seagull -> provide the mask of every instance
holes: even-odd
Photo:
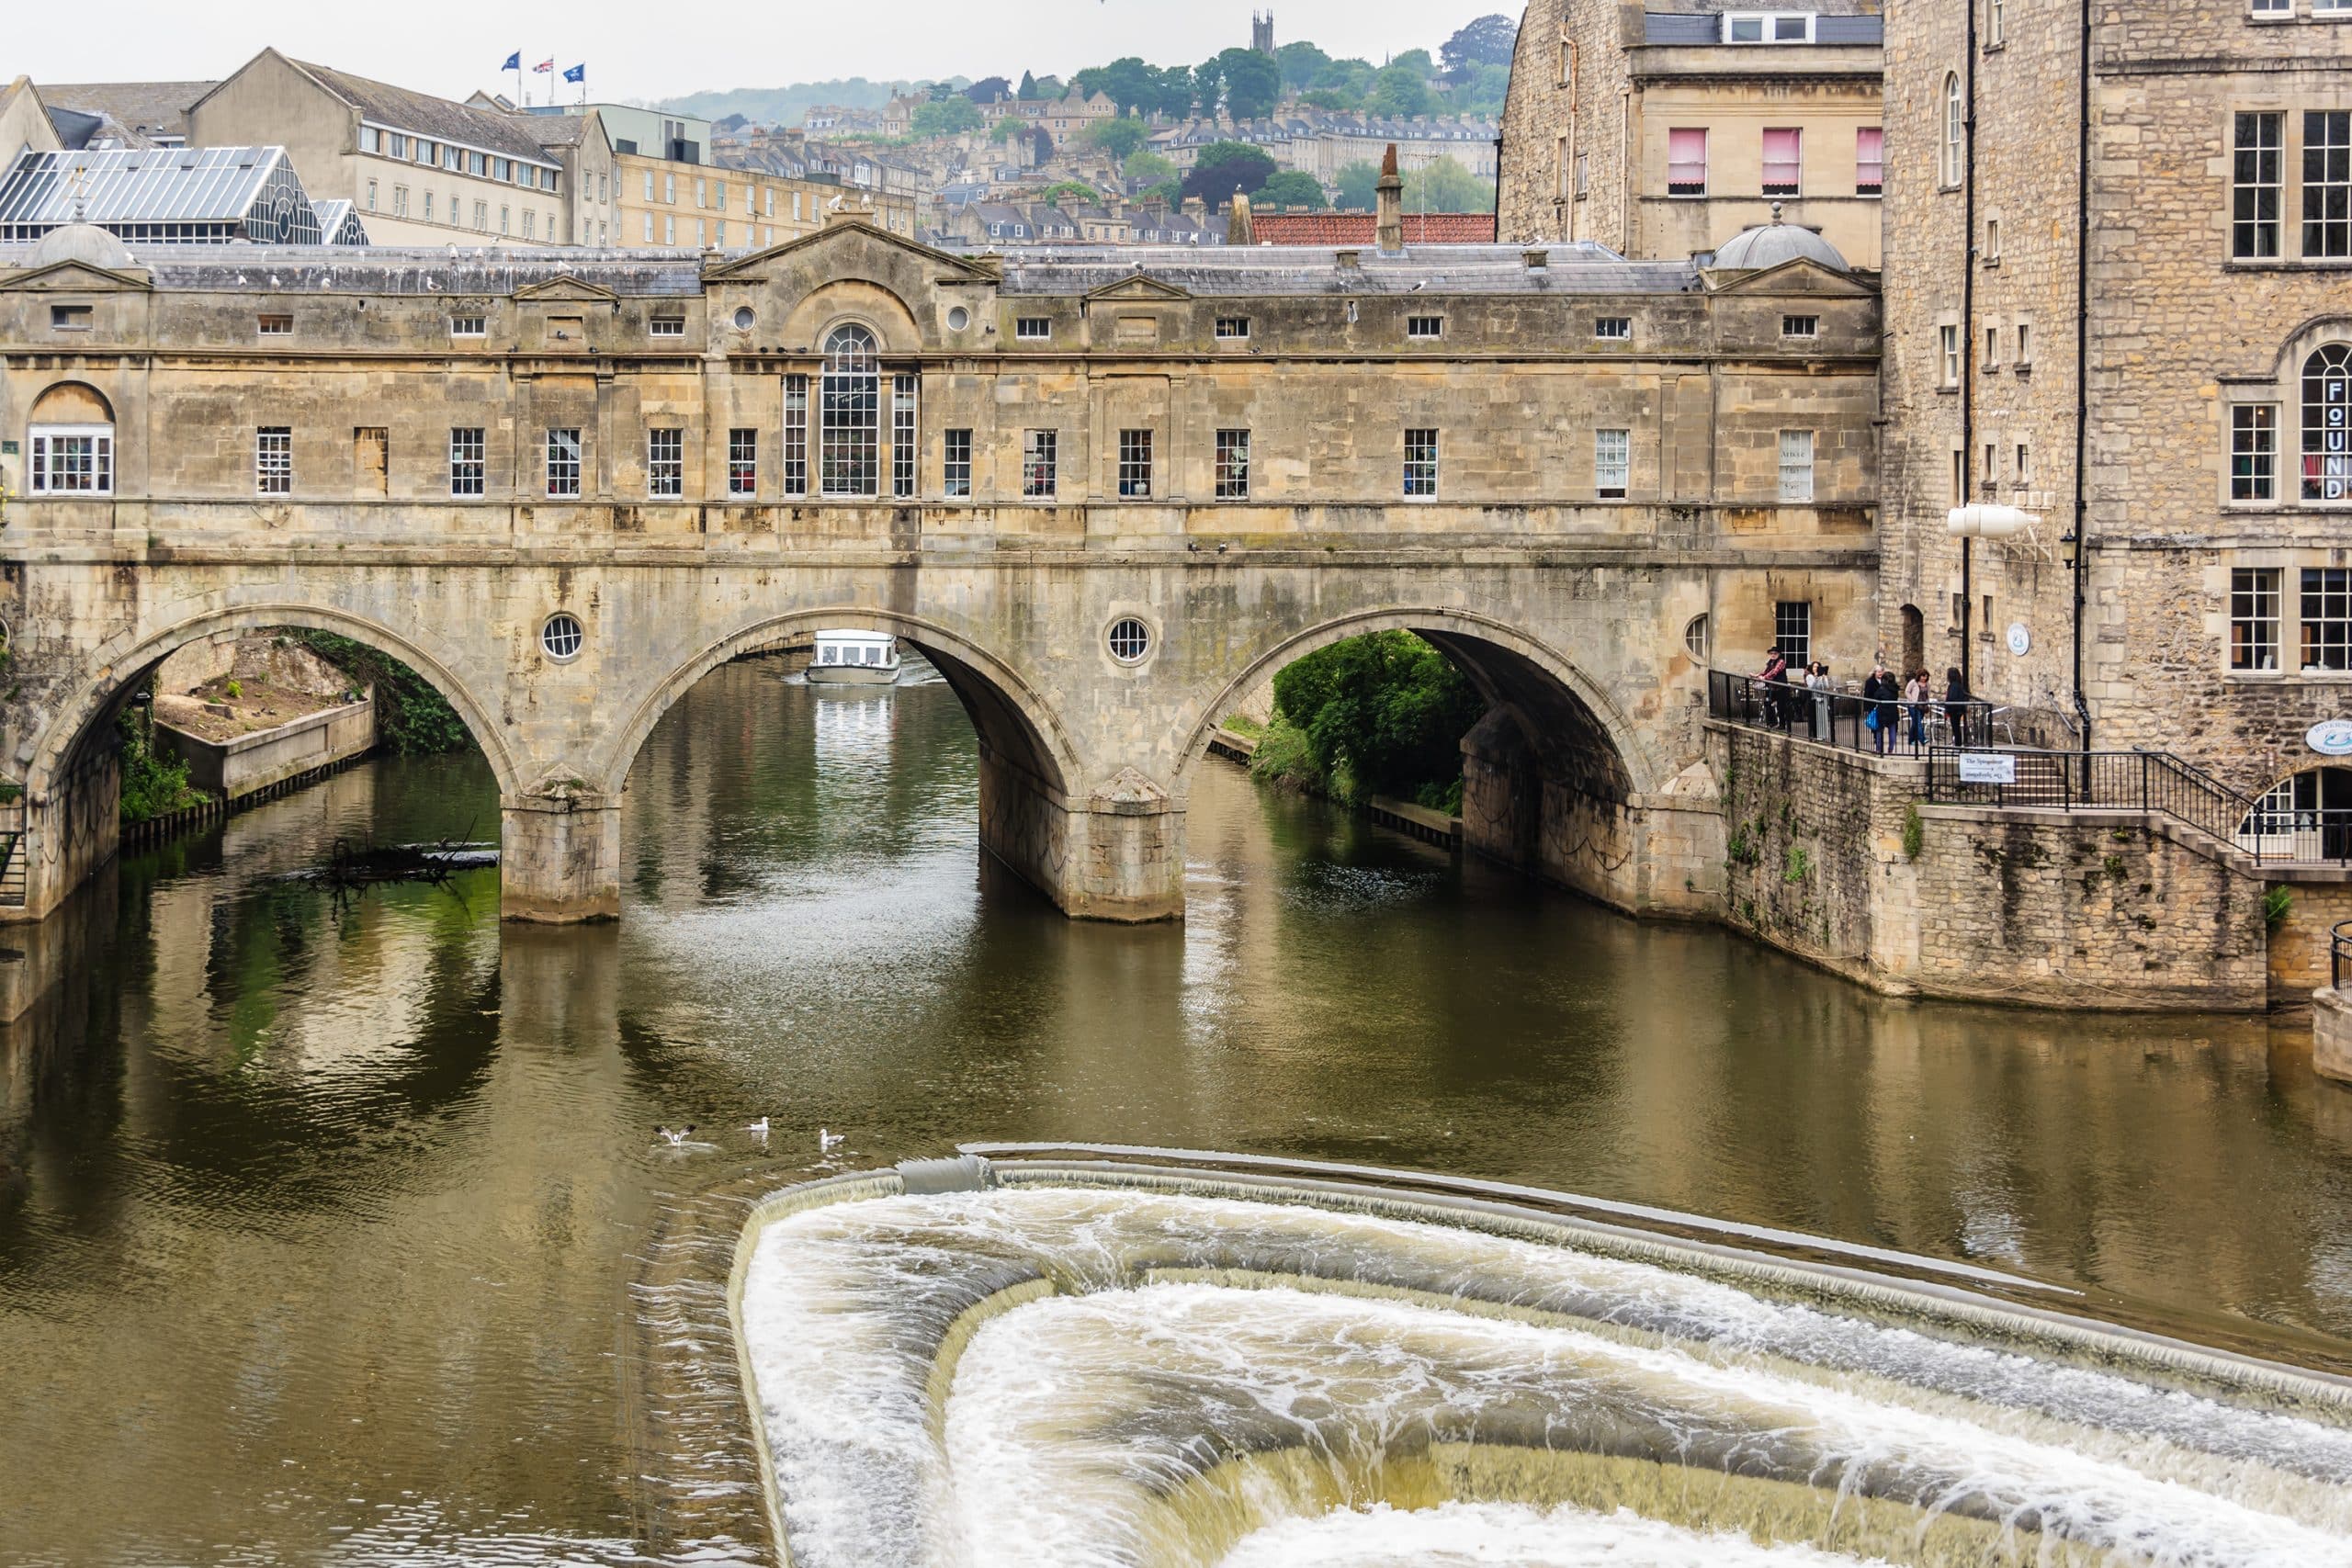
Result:
[[[672,1147],[682,1147],[687,1139],[695,1130],[695,1124],[688,1124],[682,1128],[673,1129],[657,1124],[656,1133]]]
[[[820,1127],[820,1154],[829,1154],[844,1141],[845,1135],[831,1134],[829,1130]]]
[[[746,1126],[746,1131],[763,1140],[768,1136],[770,1129],[769,1118],[763,1115]]]

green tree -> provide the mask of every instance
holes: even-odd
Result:
[[[916,105],[911,116],[911,129],[914,135],[926,138],[977,130],[983,121],[978,110],[967,97],[954,96],[942,101]]]
[[[1337,112],[1349,112],[1362,107],[1359,96],[1339,88],[1313,88],[1299,95],[1299,102],[1312,107]]]
[[[1193,107],[1201,116],[1214,116],[1223,101],[1224,90],[1222,55],[1204,62],[1190,72]]]
[[[1342,93],[1348,96],[1351,104],[1360,103],[1369,89],[1377,73],[1368,61],[1351,58],[1332,61],[1318,75],[1314,85],[1317,89]]]
[[[1042,200],[1049,205],[1058,206],[1067,198],[1082,205],[1099,205],[1102,199],[1101,194],[1083,183],[1072,180],[1065,180],[1049,186],[1043,192]]]
[[[1036,82],[1031,73],[1025,70],[1015,95],[1018,99],[1028,101],[1036,99],[1039,95]]]
[[[1158,73],[1148,107],[1150,112],[1172,118],[1182,118],[1190,113],[1195,98],[1196,88],[1191,69],[1179,65],[1165,68]]]
[[[1448,80],[1461,81],[1474,66],[1510,67],[1518,32],[1517,25],[1505,15],[1494,14],[1476,18],[1456,31],[1439,51]]]
[[[1468,114],[1498,113],[1503,108],[1508,91],[1510,73],[1508,67],[1480,64],[1472,66],[1453,88],[1450,96],[1452,107],[1457,112]]]
[[[411,667],[363,643],[321,630],[299,630],[289,635],[351,677],[355,685],[374,687],[378,731],[381,742],[401,755],[433,754],[466,750],[474,744],[470,732],[440,691]]]
[[[1375,76],[1365,105],[1372,112],[1385,117],[1408,118],[1431,112],[1432,96],[1422,73],[1401,60],[1381,69]]]
[[[992,141],[1001,144],[1010,141],[1023,130],[1022,123],[1017,117],[1008,115],[999,118],[990,125],[989,137]]]
[[[1448,155],[1405,175],[1404,209],[1412,212],[1486,212],[1495,210],[1496,192],[1494,185],[1475,175]]]
[[[1481,716],[1487,705],[1475,688],[1434,647],[1409,632],[1388,631],[1346,639],[1306,656],[1275,675],[1274,691],[1279,717],[1303,733],[1316,771],[1348,799],[1375,793],[1414,797],[1459,784],[1461,739]]]
[[[1098,82],[1086,89],[1091,93],[1099,90],[1111,98],[1123,114],[1149,111],[1154,107],[1159,89],[1161,73],[1138,57],[1130,56],[1117,60],[1100,71]]]
[[[1368,161],[1357,160],[1345,164],[1337,171],[1334,186],[1334,200],[1340,209],[1351,210],[1373,210],[1376,204],[1376,187],[1379,173],[1377,165]]]
[[[982,106],[993,103],[1011,93],[1012,85],[1003,76],[991,76],[972,84],[966,91],[965,96],[976,105]]]
[[[1175,186],[1182,184],[1175,164],[1163,155],[1148,150],[1140,150],[1127,156],[1122,166],[1122,173],[1127,179]]]
[[[1213,209],[1227,203],[1234,193],[1261,189],[1278,170],[1273,159],[1261,150],[1245,143],[1221,140],[1202,150],[1192,171],[1183,179],[1182,193],[1184,197],[1202,197]]]
[[[1319,74],[1330,62],[1330,56],[1311,42],[1296,41],[1278,47],[1273,57],[1278,64],[1283,86],[1293,90],[1304,89],[1316,85]]]
[[[1252,204],[1272,207],[1304,207],[1311,210],[1323,210],[1329,204],[1324,189],[1312,175],[1299,171],[1283,171],[1273,175],[1251,198]]]
[[[1081,144],[1103,152],[1114,160],[1124,160],[1139,149],[1150,133],[1140,120],[1125,118],[1095,120],[1087,126],[1080,134]]]
[[[1261,118],[1271,114],[1280,100],[1282,87],[1281,67],[1271,58],[1250,49],[1229,49],[1218,56],[1226,107],[1236,119]]]
[[[1436,63],[1427,50],[1414,48],[1393,57],[1389,64],[1409,69],[1425,81],[1435,78],[1438,73]]]

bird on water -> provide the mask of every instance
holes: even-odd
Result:
[[[688,1124],[681,1128],[675,1129],[657,1124],[656,1132],[671,1147],[682,1147],[686,1140],[695,1130],[695,1124]]]
[[[845,1135],[831,1134],[828,1129],[820,1127],[820,1154],[829,1154],[845,1141]]]

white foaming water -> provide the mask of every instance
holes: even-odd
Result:
[[[1973,1344],[1778,1302],[1666,1269],[1445,1225],[1277,1204],[1130,1191],[1024,1187],[982,1193],[843,1203],[780,1219],[759,1236],[747,1276],[741,1317],[796,1564],[1125,1564],[1164,1546],[1170,1504],[1235,1456],[1304,1453],[1337,1500],[1361,1512],[1366,1476],[1442,1443],[1637,1454],[1970,1515],[2172,1564],[2352,1565],[2352,1433]],[[1635,1529],[1599,1560],[1645,1563],[1639,1551],[1778,1551],[1602,1514],[1519,1510],[1492,1517],[1589,1540]],[[1244,1488],[1258,1540],[1315,1526],[1344,1554],[1350,1508],[1316,1519],[1281,1486]],[[946,1382],[933,1375],[952,1324],[1001,1291],[1055,1292],[981,1318]],[[1247,1269],[1258,1282],[1147,1282],[1161,1269]],[[1362,1516],[1406,1530],[1421,1515]],[[1401,1562],[1328,1553],[1305,1562]]]
[[[1447,1503],[1430,1509],[1397,1510],[1383,1505],[1281,1521],[1254,1532],[1221,1559],[1217,1568],[1466,1568],[1472,1565],[1508,1564],[1512,1568],[1852,1568],[1865,1560],[1800,1545],[1761,1545],[1741,1534],[1690,1531],[1623,1510],[1607,1515],[1569,1507],[1544,1510],[1524,1505]]]

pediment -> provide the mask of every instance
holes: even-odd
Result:
[[[835,255],[841,260],[831,270],[850,276],[866,269],[851,264],[854,258],[911,260],[924,264],[938,275],[933,281],[987,283],[997,282],[997,272],[967,257],[928,246],[877,226],[861,215],[835,214],[822,228],[705,270],[705,282],[767,283],[789,269],[784,264],[805,265]]]
[[[1179,301],[1191,299],[1193,296],[1186,289],[1139,272],[1090,290],[1084,297],[1089,301]]]
[[[516,299],[547,302],[594,303],[616,304],[619,297],[612,290],[570,275],[562,275],[516,288],[512,297]]]
[[[0,290],[84,292],[152,292],[152,284],[142,273],[103,268],[87,263],[67,260],[34,269],[0,271]]]
[[[1860,299],[1873,297],[1878,291],[1868,284],[1807,258],[1797,257],[1770,267],[1716,281],[1720,274],[1710,274],[1709,291],[1717,294],[1748,293],[1779,296]]]

